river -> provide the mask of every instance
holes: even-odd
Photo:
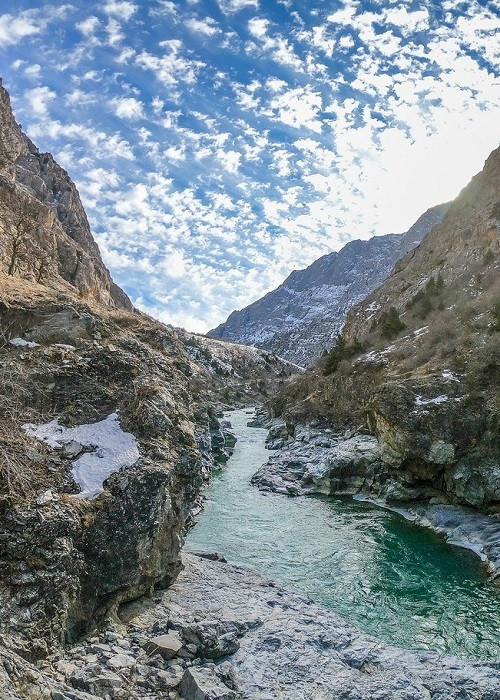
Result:
[[[226,466],[217,472],[206,493],[205,507],[187,538],[186,549],[221,552],[230,562],[248,565],[265,575],[300,590],[367,633],[404,648],[434,650],[482,660],[500,658],[500,590],[488,580],[478,558],[471,552],[450,546],[432,532],[405,521],[401,516],[372,505],[348,499],[313,497],[292,497],[262,492],[250,484],[250,478],[270,456],[264,445],[267,430],[246,427],[250,416],[244,409],[227,414],[238,440],[233,455]]]

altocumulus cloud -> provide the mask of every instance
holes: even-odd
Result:
[[[103,254],[114,275],[140,307],[167,322],[205,331],[276,285],[294,268],[302,267],[353,238],[406,230],[426,208],[456,195],[499,142],[500,106],[499,0],[430,3],[426,0],[331,1],[255,0],[89,0],[60,5],[42,0],[4,0],[0,12],[0,58],[5,82],[14,99],[15,114],[40,148],[53,152],[78,184]]]

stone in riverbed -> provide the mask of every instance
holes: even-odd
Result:
[[[195,667],[186,670],[178,689],[180,696],[186,700],[234,700],[238,697],[236,693],[226,686],[211,669]]]
[[[144,646],[145,651],[150,654],[159,654],[165,659],[169,660],[178,654],[182,647],[182,643],[179,637],[176,633],[170,633],[156,637],[148,641]]]

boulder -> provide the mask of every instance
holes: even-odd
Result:
[[[172,659],[182,649],[182,642],[177,633],[169,633],[154,638],[150,640],[144,645],[144,649],[150,654],[159,654],[165,659]]]
[[[331,433],[319,430],[307,431],[296,429],[297,439],[286,448],[271,457],[268,461],[252,478],[252,482],[262,489],[297,495],[317,493],[327,495],[351,495],[359,492],[367,480],[373,480],[374,474],[382,468],[381,453],[377,439],[369,435],[355,435],[342,440],[333,439]]]
[[[184,675],[178,688],[179,693],[181,697],[187,700],[234,700],[239,696],[225,685],[211,669],[192,667],[185,671]]]

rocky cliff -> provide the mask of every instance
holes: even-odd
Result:
[[[374,237],[367,241],[356,240],[349,243],[339,251],[323,256],[305,269],[292,272],[282,285],[262,298],[240,311],[233,312],[225,322],[210,332],[211,336],[267,349],[301,366],[309,365],[320,356],[325,349],[330,349],[343,327],[348,311],[382,283],[389,274],[397,261],[416,246],[429,231],[443,219],[449,205],[443,204],[432,208],[425,212],[405,234],[395,234]]]
[[[41,153],[21,130],[13,117],[9,97],[0,80],[0,244],[1,248],[0,269],[10,276],[67,291],[76,291],[80,297],[98,301],[113,307],[131,310],[132,306],[127,296],[113,281],[101,258],[98,247],[91,234],[89,224],[77,190],[68,173],[61,168],[49,153]]]
[[[171,583],[181,569],[180,548],[201,486],[215,462],[224,462],[234,444],[218,418],[223,407],[256,403],[289,375],[292,368],[269,353],[204,339],[161,324],[133,309],[125,294],[115,286],[101,260],[77,192],[70,179],[48,154],[39,154],[14,121],[6,91],[0,88],[0,233],[3,253],[0,271],[0,556],[0,678],[7,676],[17,688],[12,658],[41,659],[65,641],[74,640],[130,600]]]
[[[381,448],[378,472],[367,476],[365,487],[369,492],[393,502],[435,499],[498,513],[500,503],[500,273],[500,148],[491,154],[482,170],[453,202],[441,224],[434,227],[416,248],[400,260],[387,280],[350,313],[342,337],[332,351],[310,371],[290,384],[274,403],[274,410],[285,415],[290,424],[313,419],[334,426],[366,426],[377,438]]]

